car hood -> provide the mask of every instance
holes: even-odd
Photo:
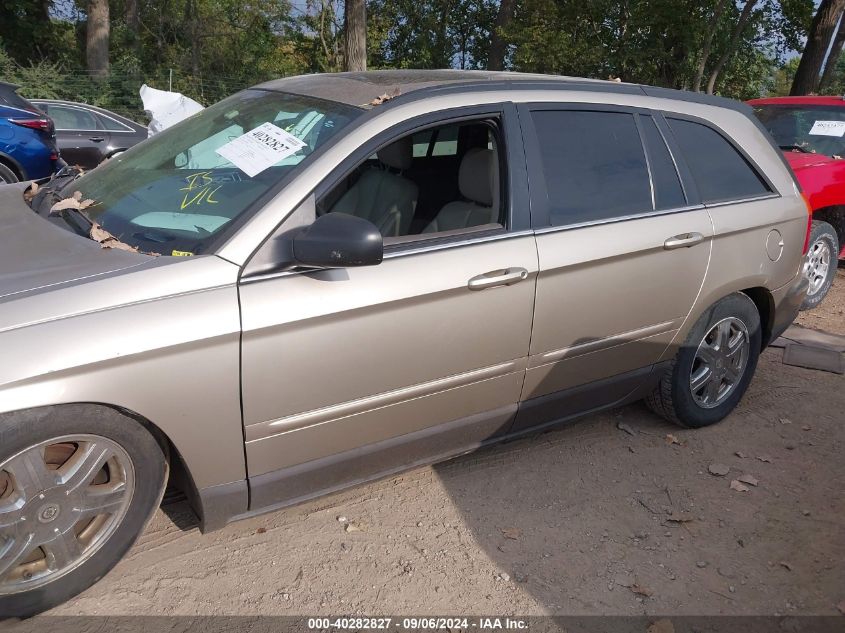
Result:
[[[34,213],[24,200],[22,195],[29,183],[0,186],[0,303],[23,293],[36,292],[144,264],[151,260],[149,256],[102,248],[98,243],[83,238],[48,221]]]
[[[828,156],[822,154],[798,152],[794,151],[785,151],[784,155],[791,168],[795,171],[806,168],[834,163],[839,161]]]

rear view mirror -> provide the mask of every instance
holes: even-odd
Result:
[[[383,238],[377,227],[368,220],[339,212],[333,212],[320,217],[293,238],[293,256],[297,265],[322,268],[338,268],[377,265],[383,260]]]

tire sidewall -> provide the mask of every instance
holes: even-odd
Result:
[[[0,617],[28,617],[62,603],[88,588],[107,574],[133,545],[160,502],[168,469],[167,461],[156,439],[139,423],[111,408],[93,405],[65,405],[0,415],[0,462],[30,446],[64,435],[81,434],[101,435],[121,445],[130,457],[135,473],[135,489],[126,515],[112,534],[84,564],[54,581],[30,591],[0,597]]]
[[[717,423],[725,417],[736,407],[746,391],[755,372],[761,348],[762,336],[759,313],[753,301],[744,294],[736,293],[722,299],[706,311],[695,324],[678,354],[677,361],[673,370],[671,390],[674,408],[682,424],[690,428],[698,428]],[[699,345],[709,330],[718,322],[729,317],[736,318],[743,322],[748,332],[750,344],[749,353],[744,372],[739,383],[726,400],[717,406],[709,409],[702,407],[695,402],[689,386],[689,381],[695,356]]]
[[[7,165],[0,163],[0,185],[5,184],[10,184],[19,182],[18,178],[12,169],[7,166]]]
[[[829,223],[818,221],[814,221],[810,239],[810,250],[812,250],[813,246],[820,241],[826,241],[831,251],[831,263],[824,283],[817,293],[812,296],[808,294],[801,306],[801,310],[811,309],[817,307],[824,299],[828,293],[835,277],[838,266],[839,246],[838,237],[834,228]]]

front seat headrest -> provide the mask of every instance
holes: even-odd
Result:
[[[498,195],[498,163],[496,151],[490,149],[472,148],[464,155],[459,170],[459,188],[461,195],[472,201],[485,206],[492,206],[495,199]]]
[[[403,171],[410,168],[412,164],[413,154],[413,148],[411,136],[405,136],[377,151],[377,156],[380,162],[389,167]]]

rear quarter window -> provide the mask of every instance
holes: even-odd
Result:
[[[720,202],[757,197],[771,193],[769,186],[740,152],[721,134],[707,125],[683,119],[667,117],[667,121],[674,135],[684,159],[688,166],[698,189],[702,202],[707,203]]]

